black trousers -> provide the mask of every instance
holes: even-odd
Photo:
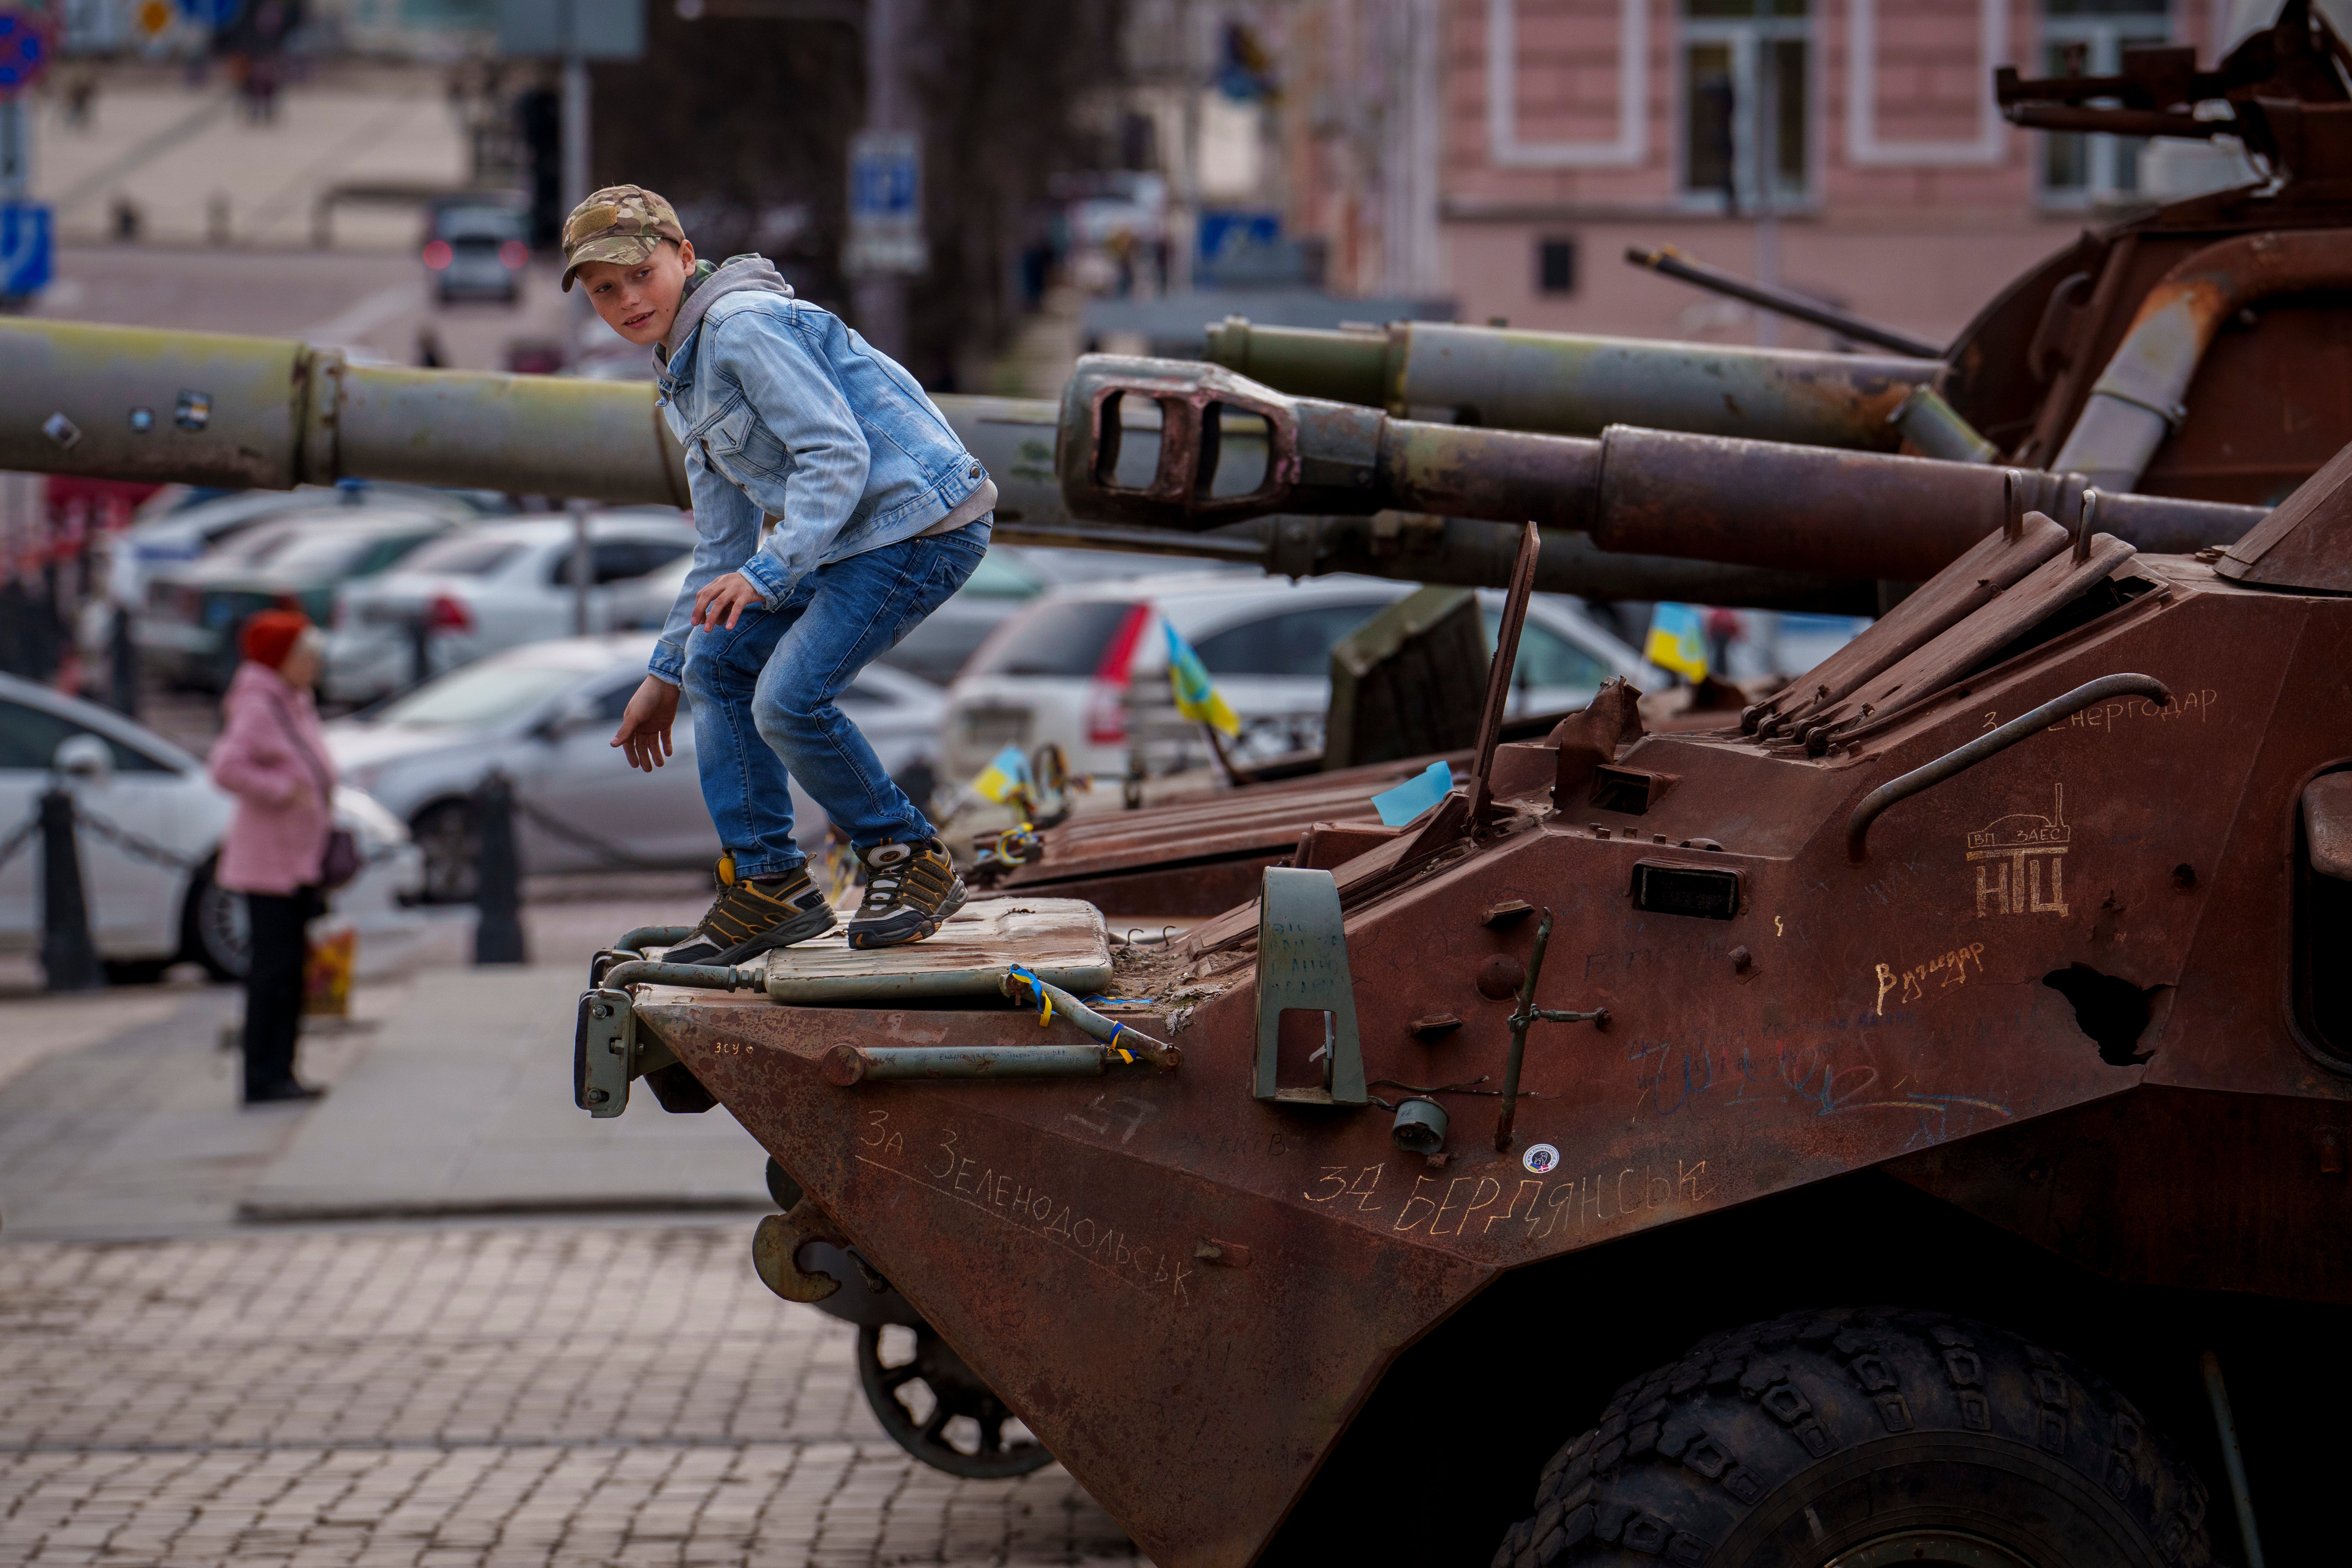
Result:
[[[291,1080],[304,996],[307,922],[320,912],[319,889],[306,886],[289,895],[246,893],[251,936],[243,1044],[246,1097]]]

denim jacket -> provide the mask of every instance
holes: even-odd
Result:
[[[738,571],[758,590],[767,609],[776,610],[805,574],[821,566],[915,537],[955,510],[988,476],[911,375],[829,311],[782,293],[751,290],[729,293],[714,301],[656,373],[662,414],[684,449],[698,539],[690,570],[649,663],[650,673],[673,684],[681,683],[695,595],[717,576]],[[763,542],[761,526],[771,516],[776,525]]]

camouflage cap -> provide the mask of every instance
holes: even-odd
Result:
[[[590,261],[609,261],[628,265],[646,260],[663,239],[682,243],[686,237],[672,205],[662,196],[635,184],[601,188],[583,200],[568,216],[562,234],[565,266],[561,286],[569,292],[579,265]]]

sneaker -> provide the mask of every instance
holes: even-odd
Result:
[[[968,900],[968,891],[940,839],[930,837],[908,843],[885,843],[859,852],[869,879],[859,910],[848,925],[849,947],[863,950],[898,945],[929,938]]]
[[[769,950],[791,945],[824,933],[836,924],[835,917],[825,896],[803,868],[781,878],[741,879],[723,888],[688,941],[666,952],[661,962],[701,965],[733,965]]]

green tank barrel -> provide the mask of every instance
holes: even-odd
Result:
[[[1612,425],[1867,450],[1895,451],[1904,433],[1890,422],[1916,387],[1936,385],[1946,371],[1942,362],[1889,355],[1838,354],[1405,321],[1377,330],[1323,330],[1257,326],[1238,316],[1207,328],[1206,359],[1280,392],[1382,409],[1391,416],[1570,436],[1592,436]]]
[[[688,504],[682,453],[661,425],[649,384],[350,363],[341,351],[314,349],[298,341],[22,320],[0,321],[0,468],[137,480],[266,489],[358,479],[583,498],[618,503]]]

